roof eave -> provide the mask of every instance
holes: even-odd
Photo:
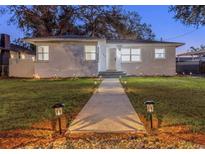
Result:
[[[100,40],[105,40],[103,39],[90,39],[82,38],[78,39],[74,38],[24,38],[23,41],[33,44],[40,42],[58,42],[63,41],[68,42],[68,41],[83,42],[98,42]]]
[[[163,45],[161,44],[168,46],[172,46],[179,47],[185,45],[185,43],[159,43],[161,42],[157,43],[151,43],[139,42],[133,43],[135,42],[109,42],[106,44],[119,44],[117,45],[124,44],[130,44],[137,45],[135,44],[141,45],[141,44],[145,45],[143,44],[154,45],[152,44],[159,45]]]
[[[185,45],[185,43],[176,43],[176,47],[179,47]]]

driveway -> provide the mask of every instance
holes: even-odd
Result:
[[[143,124],[140,120],[137,114],[131,104],[118,79],[110,78],[112,79],[104,79],[99,87],[75,119],[71,124],[68,131],[72,134],[79,133],[121,133],[145,133],[146,131]]]

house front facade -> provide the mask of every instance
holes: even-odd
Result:
[[[35,60],[32,65],[33,69],[33,74],[30,74],[31,78],[34,75],[44,78],[56,77],[91,76],[96,76],[103,72],[123,72],[127,75],[145,76],[160,75],[172,76],[176,74],[176,66],[175,55],[176,47],[183,45],[182,43],[172,42],[153,41],[137,40],[114,40],[93,38],[83,37],[71,37],[63,36],[61,37],[33,38],[26,38],[25,41],[32,44],[36,45],[36,55]],[[9,76],[16,76],[15,71]],[[26,65],[29,67],[30,63]]]

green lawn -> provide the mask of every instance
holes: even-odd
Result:
[[[66,113],[71,114],[78,112],[85,104],[88,100],[92,94],[94,90],[94,79],[83,78],[78,80],[65,79],[53,80],[40,80],[24,79],[26,80],[20,79],[4,79],[0,80],[0,130],[5,130],[19,128],[27,128],[33,123],[43,119],[51,119],[55,116],[53,110],[51,107],[54,103],[59,102],[63,102],[65,105],[65,109],[64,107]]]
[[[191,127],[193,131],[200,131],[205,132],[205,78],[183,77],[132,77],[128,78],[122,78],[127,80],[127,92],[128,96],[134,107],[137,112],[145,116],[146,116],[146,110],[143,102],[147,100],[153,100],[157,102],[155,106],[155,114],[161,122],[161,126],[174,125],[183,124],[187,125]]]

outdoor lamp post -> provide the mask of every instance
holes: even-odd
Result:
[[[127,81],[124,81],[125,90],[127,90]]]
[[[102,80],[102,76],[100,74],[99,78],[101,82]]]
[[[54,109],[56,117],[57,116],[58,117],[59,129],[60,135],[62,133],[61,126],[61,120],[60,116],[63,114],[63,110],[64,104],[60,103],[57,103],[53,105],[52,108]]]
[[[147,110],[147,114],[149,118],[150,122],[150,126],[152,130],[153,127],[152,114],[154,111],[154,106],[155,102],[152,100],[147,100],[149,101],[145,101],[144,103],[146,106]]]

